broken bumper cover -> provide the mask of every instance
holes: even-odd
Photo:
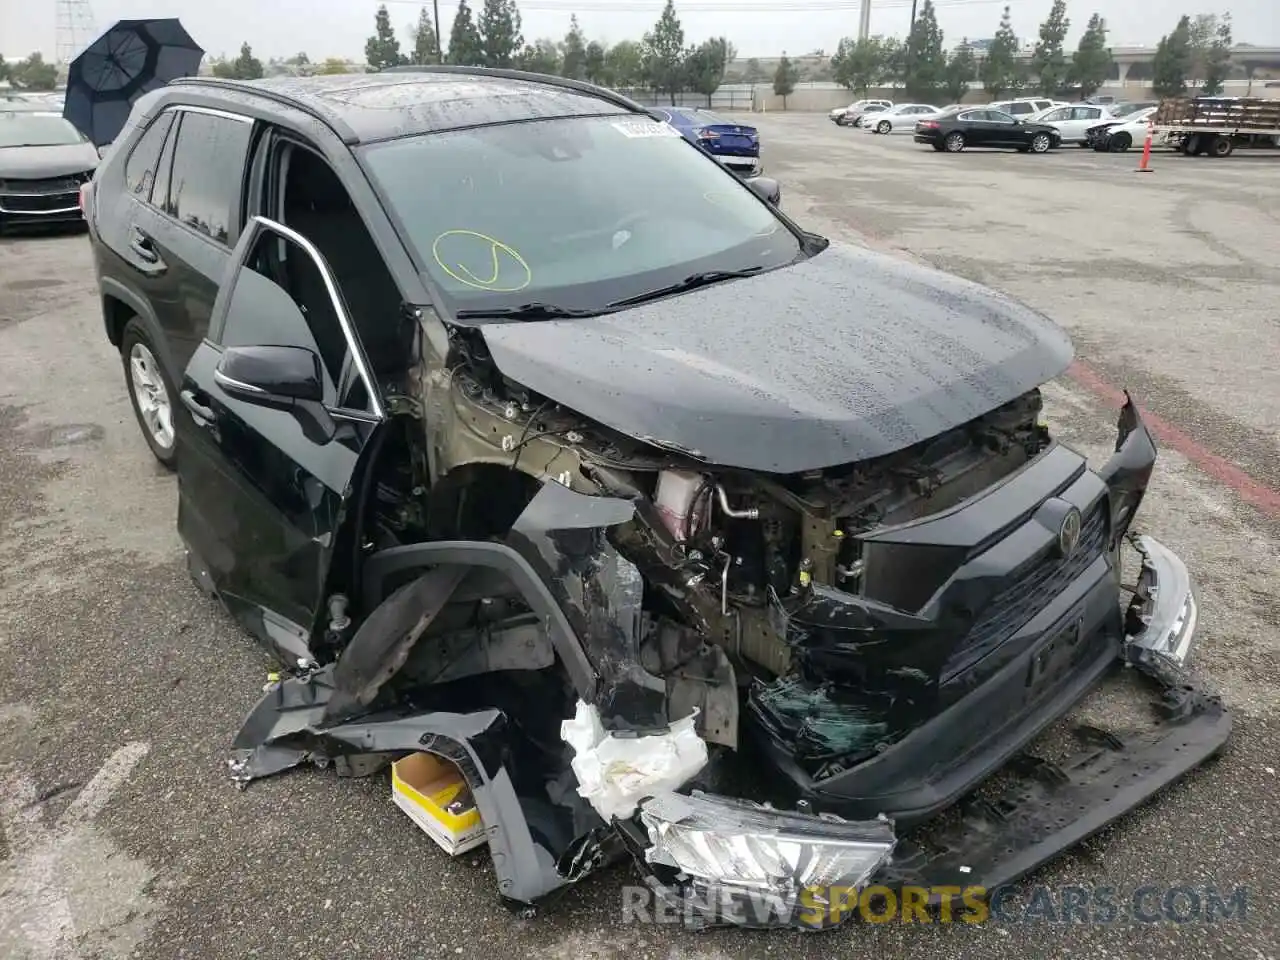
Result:
[[[1194,585],[1179,557],[1150,537],[1137,537],[1134,544],[1144,562],[1128,621],[1138,627],[1127,635],[1115,665],[1127,664],[1140,671],[1159,697],[1149,727],[1121,735],[1083,724],[1072,731],[1081,743],[1080,753],[1058,764],[1021,752],[999,770],[1009,784],[999,797],[966,797],[943,833],[931,832],[926,845],[907,837],[894,840],[888,820],[849,822],[820,816],[787,814],[788,835],[775,830],[764,845],[743,833],[741,801],[699,796],[692,812],[679,802],[658,798],[642,805],[641,828],[624,829],[630,850],[646,872],[647,884],[687,926],[788,927],[813,930],[833,928],[857,913],[858,891],[918,889],[917,897],[935,906],[945,898],[958,910],[1025,876],[1139,805],[1220,750],[1228,738],[1232,720],[1218,699],[1195,688],[1182,669],[1195,635],[1196,607]],[[788,872],[778,849],[809,857],[804,870]],[[861,861],[842,850],[852,836],[861,842]],[[760,817],[779,817],[771,811],[757,811]],[[873,864],[864,877],[857,868]],[[711,864],[726,864],[717,874]]]

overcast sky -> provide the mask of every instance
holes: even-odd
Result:
[[[178,17],[209,54],[233,53],[247,40],[259,57],[289,56],[303,49],[314,60],[329,56],[363,58],[364,39],[371,34],[378,0],[90,0],[96,25],[101,31],[119,18]],[[841,36],[856,34],[859,0],[676,0],[688,42],[695,43],[714,35],[726,35],[742,56],[774,56],[784,51],[794,55],[821,48],[831,53]],[[1231,12],[1236,42],[1280,46],[1280,0],[1232,0],[1224,7],[1187,5],[1179,0],[1068,0],[1072,45],[1094,10],[1106,17],[1113,45],[1153,45],[1184,13]],[[521,0],[524,38],[563,37],[574,11],[588,37],[611,41],[639,37],[655,22],[664,0]],[[1034,35],[1052,0],[934,0],[947,42],[993,36],[1005,1],[1011,6],[1014,26],[1020,37]],[[0,53],[13,59],[38,49],[51,58],[55,51],[55,0],[0,0]],[[872,0],[872,33],[904,34],[910,19],[910,0]],[[403,44],[422,5],[418,0],[392,0],[387,4]],[[458,0],[440,0],[440,20],[446,37]],[[483,0],[471,0],[474,10]]]

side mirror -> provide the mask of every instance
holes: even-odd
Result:
[[[745,181],[748,187],[764,200],[776,206],[780,205],[781,190],[779,182],[772,178],[758,176]]]
[[[298,403],[321,403],[323,399],[323,383],[320,358],[310,349],[291,346],[242,346],[226,348],[214,374],[214,379],[227,394],[245,402],[288,409]]]

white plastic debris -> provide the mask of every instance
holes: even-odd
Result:
[[[561,737],[575,752],[571,765],[579,784],[578,791],[606,821],[632,816],[641,800],[653,795],[678,789],[706,765],[708,758],[706,743],[694,732],[695,713],[670,725],[666,732],[646,736],[620,737],[604,730],[596,706],[578,701],[575,718],[562,722]]]

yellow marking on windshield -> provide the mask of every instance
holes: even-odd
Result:
[[[432,247],[433,256],[437,263],[450,277],[465,285],[493,292],[516,292],[528,286],[532,279],[531,269],[521,254],[512,247],[488,235],[476,231],[459,229],[446,231],[437,236]],[[451,237],[468,238],[462,246],[474,248],[477,253],[487,247],[490,261],[488,279],[482,277],[456,258],[451,266],[441,252],[442,242]],[[519,282],[502,284],[500,279],[503,272],[503,259],[500,254],[515,263],[523,275]]]

